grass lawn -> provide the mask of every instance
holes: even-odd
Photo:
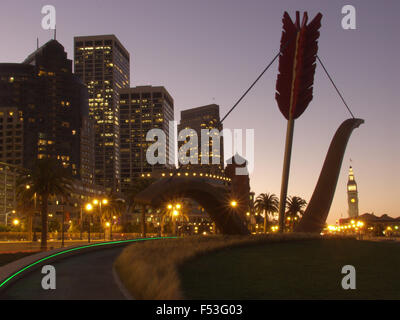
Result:
[[[1,267],[7,264],[25,257],[33,254],[38,252],[24,253],[20,252],[22,253],[2,254],[0,254],[0,267]]]
[[[306,240],[302,241],[265,244],[256,246],[232,248],[199,257],[187,262],[180,268],[179,272],[185,297],[189,299],[400,299],[400,243],[388,242],[372,242],[352,240]],[[353,265],[356,269],[356,290],[343,290],[341,286],[342,279],[345,275],[341,274],[341,270],[344,265]]]

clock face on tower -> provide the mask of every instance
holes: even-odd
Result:
[[[357,191],[357,189],[356,185],[349,185],[348,187],[348,191]]]

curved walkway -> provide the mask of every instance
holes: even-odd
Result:
[[[45,275],[41,274],[41,267],[28,274],[11,285],[0,295],[0,300],[124,300],[126,299],[119,288],[113,275],[113,263],[125,246],[120,247],[109,248],[81,254],[63,259],[52,263],[47,263],[54,266],[56,270],[56,290],[43,290],[41,284],[42,279]],[[47,265],[44,261],[43,265]]]

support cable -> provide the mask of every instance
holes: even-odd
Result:
[[[274,57],[271,62],[270,62],[256,79],[240,98],[228,112],[219,122],[217,126],[218,127],[220,127],[222,123],[233,111],[247,95],[253,88],[262,77],[265,73],[272,65],[276,60],[283,52],[287,47],[291,41],[293,39],[289,39],[281,49]],[[182,167],[183,166],[179,166],[175,171],[173,175],[167,181],[171,181],[180,171]]]
[[[328,72],[326,68],[321,60],[317,54],[317,58],[324,70],[328,77],[335,89],[338,94],[352,117],[354,119],[355,117],[348,105],[344,99],[342,95],[337,87],[334,82],[332,78]]]
[[[252,84],[240,98],[235,104],[224,117],[220,120],[219,125],[223,124],[222,123],[231,113],[239,104],[252,89],[270,67],[280,55],[281,53],[281,51],[280,51],[267,66]]]

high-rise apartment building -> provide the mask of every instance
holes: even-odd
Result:
[[[96,36],[74,37],[75,72],[82,80],[88,89],[89,99],[89,117],[95,121],[95,180],[97,184],[105,187],[110,190],[119,191],[120,187],[120,133],[119,128],[120,124],[119,113],[119,90],[123,88],[129,88],[130,84],[130,57],[129,53],[115,35],[100,35]]]
[[[169,168],[173,166],[169,163],[175,162],[170,157],[170,148],[169,144],[170,134],[169,129],[170,123],[174,118],[174,100],[164,87],[142,86],[126,89],[121,89],[120,94],[121,150],[121,170],[122,190],[125,191],[129,186],[135,177],[150,173],[157,169]],[[165,157],[166,161],[166,165],[150,165],[146,158],[146,153],[149,146],[155,142],[146,141],[146,136],[149,130],[158,128],[164,131],[166,138],[166,153]]]
[[[93,169],[90,157],[93,152],[94,145],[89,142],[84,145],[80,142],[90,139],[91,132],[88,126],[88,110],[87,89],[79,79],[72,72],[72,61],[68,59],[63,46],[55,40],[51,40],[31,54],[22,64],[6,63],[0,64],[0,162],[31,168],[36,159],[50,157],[59,159],[75,178],[81,179],[87,183],[93,183]]]
[[[184,165],[185,168],[199,171],[221,172],[224,168],[224,163],[223,140],[222,136],[216,134],[212,135],[212,130],[217,129],[220,133],[223,128],[220,120],[219,105],[213,104],[182,111],[180,123],[178,126],[179,148],[186,143],[188,139],[186,141],[182,141],[186,136],[179,136],[180,132],[185,129],[191,129],[196,132],[198,139],[198,145],[189,149],[186,157],[190,157],[189,152],[193,153],[197,159],[197,164]],[[208,164],[202,164],[202,143],[206,144],[208,148],[208,155],[204,155],[207,159]],[[206,141],[202,141],[202,129],[210,131]],[[216,142],[219,139],[219,143],[213,143],[213,136]],[[213,164],[213,157],[215,162],[218,162]],[[180,159],[180,163],[182,163],[182,159]]]

